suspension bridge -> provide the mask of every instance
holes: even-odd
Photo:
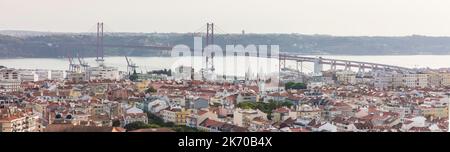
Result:
[[[280,62],[280,68],[286,68],[286,61],[293,61],[297,63],[297,66],[305,62],[314,63],[314,72],[318,72],[323,70],[323,65],[329,65],[331,70],[337,70],[338,67],[341,67],[345,70],[351,70],[351,68],[357,68],[359,72],[363,72],[366,70],[385,70],[390,71],[409,72],[413,72],[414,70],[410,68],[393,65],[384,64],[380,63],[375,63],[360,61],[356,61],[337,59],[333,59],[318,57],[308,57],[295,55],[291,55],[286,53],[282,53],[277,56]],[[104,41],[105,34],[104,27],[104,23],[98,22],[96,28],[96,42],[87,44],[74,43],[70,43],[58,44],[61,45],[70,45],[77,46],[79,45],[95,47],[97,56],[95,60],[100,62],[104,60],[104,49],[109,47],[129,49],[129,48],[138,49],[146,49],[150,50],[164,52],[161,54],[169,54],[173,46],[153,45],[142,45],[120,44],[105,44]],[[215,29],[217,32],[217,25],[214,25],[214,23],[207,23],[194,33],[193,36],[200,36],[205,38],[206,42],[203,46],[204,47],[215,44],[214,40],[215,38]],[[211,59],[206,58],[206,65],[205,69],[208,69],[214,71],[214,66],[213,59],[215,55],[211,54]],[[244,54],[244,56],[248,56],[248,54]],[[126,60],[129,61],[128,57]],[[135,67],[137,65],[132,65]]]

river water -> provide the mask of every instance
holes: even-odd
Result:
[[[324,55],[320,57],[326,58],[350,60],[387,64],[411,68],[421,68],[425,67],[434,68],[446,68],[450,67],[450,55],[402,55],[370,56],[346,56]],[[228,74],[233,73],[239,73],[236,75],[242,75],[247,71],[264,73],[278,70],[278,60],[274,59],[259,58],[253,57],[236,57],[215,57],[214,62],[216,73],[224,73]],[[129,57],[138,67],[139,65],[138,71],[146,72],[147,71],[165,69],[163,68],[172,69],[181,65],[189,66],[193,63],[193,67],[198,69],[201,67],[205,67],[201,57],[149,57]],[[25,69],[43,69],[68,70],[69,66],[69,60],[62,58],[20,58],[18,59],[0,59],[0,65],[2,65],[10,68]],[[125,57],[105,57],[105,65],[117,67],[122,71],[127,71],[127,63]],[[302,69],[306,72],[311,71],[314,66],[310,63],[304,63]],[[92,66],[99,65],[95,62],[95,58],[86,58],[85,60]],[[287,67],[294,69],[298,68],[294,62],[288,62]],[[79,63],[77,59],[75,63]],[[308,56],[311,57],[318,57],[316,56]]]

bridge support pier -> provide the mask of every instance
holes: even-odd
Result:
[[[353,70],[350,68],[354,67],[359,68],[357,72],[365,72],[365,70],[370,70],[374,71],[377,70],[392,71],[390,70],[399,71],[414,71],[413,69],[402,67],[390,65],[388,65],[380,63],[375,63],[363,62],[346,60],[332,59],[327,59],[320,57],[314,58],[316,57],[304,57],[298,56],[280,55],[279,58],[280,66],[280,70],[283,66],[285,69],[286,65],[286,61],[284,60],[289,60],[296,61],[297,63],[297,72],[300,67],[299,68],[298,62],[312,62],[314,65],[314,71],[313,69],[314,74],[321,74],[321,73],[323,69],[323,64],[327,64],[330,65],[331,70],[337,70],[337,66],[343,66],[344,70],[348,71]]]
[[[345,62],[345,66],[344,70],[346,71],[350,71],[351,69],[351,62]]]
[[[298,69],[296,69],[298,73],[298,77],[300,77],[302,82],[304,82],[303,73],[303,61],[297,60],[296,63],[296,68]],[[299,65],[300,62],[300,67]]]
[[[374,71],[379,68],[378,67],[377,65],[372,65],[371,67],[371,71]]]
[[[365,72],[365,64],[359,64],[358,73],[361,77],[363,77]]]
[[[337,67],[336,62],[334,59],[332,62],[331,60],[331,66],[330,64],[331,68],[330,66],[331,71],[336,71]]]
[[[279,59],[279,67],[281,73],[281,69],[282,70],[286,69],[286,58],[284,57],[281,59]]]

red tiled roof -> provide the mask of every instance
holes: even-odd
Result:
[[[224,125],[225,123],[217,121],[207,118],[208,119],[205,119],[201,124],[200,122],[200,126],[206,127],[210,128],[208,127],[220,127]]]
[[[409,129],[409,131],[422,132],[430,132],[431,130],[427,127],[413,127]]]
[[[145,129],[139,129],[131,131],[129,132],[175,132],[175,131],[169,128],[147,128]]]
[[[288,108],[282,107],[280,108],[278,108],[273,111],[273,112],[280,113],[288,113],[290,110]]]
[[[198,115],[202,115],[208,112],[209,111],[204,110],[199,110],[197,113]]]
[[[291,128],[289,129],[293,132],[310,132],[312,131],[305,128]]]

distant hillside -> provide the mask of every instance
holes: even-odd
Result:
[[[41,36],[45,36],[61,34],[66,34],[64,33],[56,33],[48,32],[32,31],[26,31],[10,30],[2,30],[1,32],[0,30],[0,35],[4,35],[16,37],[30,37]]]
[[[321,54],[344,55],[407,55],[430,54],[440,55],[441,54],[450,54],[450,37],[435,37],[417,36],[395,37],[341,37],[321,35],[281,34],[227,34],[227,35],[215,35],[215,43],[222,46],[226,44],[241,44],[246,45],[250,44],[279,45],[282,52],[288,52],[300,54]],[[84,56],[95,56],[95,45],[96,39],[94,34],[90,33],[58,33],[36,32],[4,31],[0,31],[0,50],[0,58],[15,57],[61,57],[65,56],[67,50],[78,51]],[[170,45],[183,44],[193,47],[193,33],[115,33],[113,34],[107,34],[105,38],[105,44],[136,45],[160,45],[165,46]],[[155,55],[154,51],[140,48],[136,49],[124,48],[105,48],[105,54],[108,56],[124,55],[135,56],[148,56]]]

